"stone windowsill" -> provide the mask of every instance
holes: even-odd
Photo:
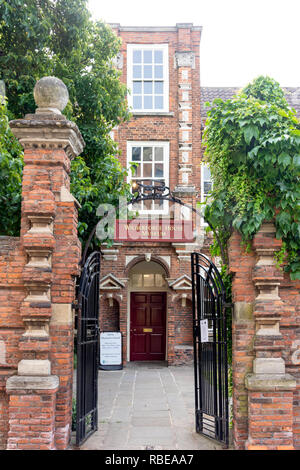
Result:
[[[167,116],[174,117],[175,113],[173,112],[166,112],[148,111],[143,111],[139,112],[137,111],[133,111],[130,113],[134,116]]]

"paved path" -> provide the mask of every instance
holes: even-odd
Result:
[[[99,371],[99,429],[82,445],[81,450],[136,450],[147,449],[161,450],[165,449],[194,450],[217,450],[221,447],[216,443],[196,433],[194,429],[194,397],[193,366],[187,366],[167,367],[163,365],[152,363],[131,363],[121,371]]]

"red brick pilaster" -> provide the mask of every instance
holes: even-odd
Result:
[[[286,373],[285,361],[281,354],[285,346],[280,328],[281,315],[284,310],[284,303],[280,297],[279,287],[283,279],[283,273],[275,266],[274,253],[280,249],[281,242],[275,238],[275,226],[271,223],[264,223],[254,238],[253,245],[257,255],[257,261],[253,271],[253,281],[256,288],[256,296],[254,306],[255,329],[254,344],[255,358],[253,362],[253,373],[246,376],[246,387],[249,393],[248,402],[248,440],[246,444],[246,449],[250,450],[259,448],[268,450],[293,449],[293,393],[296,387],[296,380],[290,375]]]
[[[56,395],[59,385],[59,380],[56,376],[42,377],[27,377],[19,375],[11,378],[7,382],[7,392],[9,395],[9,425],[7,450],[52,450],[56,449],[55,442],[54,428],[55,424],[55,407]]]
[[[253,338],[255,330],[255,325],[253,315],[253,305],[255,297],[255,291],[252,279],[252,271],[255,264],[255,257],[253,252],[249,253],[245,252],[241,245],[241,236],[235,231],[230,239],[229,248],[229,261],[230,271],[233,275],[232,292],[234,307],[232,323],[232,356],[233,400],[233,444],[235,449],[242,450],[245,448],[245,443],[248,437],[248,392],[245,386],[245,376],[252,371],[254,354],[253,349]]]
[[[67,89],[61,81],[53,77],[46,77],[35,84],[35,98],[39,107],[34,114],[25,116],[25,119],[10,122],[11,129],[24,148],[23,197],[21,223],[21,243],[26,261],[22,275],[26,294],[21,306],[20,311],[25,330],[20,339],[19,344],[21,359],[18,364],[18,375],[7,380],[6,389],[10,396],[9,407],[9,427],[7,448],[12,449],[65,449],[69,443],[71,427],[73,361],[73,318],[71,305],[74,299],[75,277],[78,272],[78,265],[80,257],[80,245],[77,235],[77,204],[70,192],[70,160],[81,152],[84,144],[77,126],[66,119],[60,112],[66,106],[68,99]]]

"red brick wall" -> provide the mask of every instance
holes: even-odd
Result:
[[[23,300],[25,291],[22,279],[22,273],[25,262],[25,256],[20,244],[20,239],[11,237],[0,237],[0,449],[6,449],[8,426],[8,397],[6,394],[6,382],[7,378],[14,374],[17,368],[17,364],[21,358],[21,353],[18,347],[20,338],[25,329],[21,318],[19,314],[21,304]]]
[[[300,281],[291,281],[288,273],[285,273],[283,281],[280,287],[280,296],[285,305],[282,313],[281,324],[281,332],[283,336],[284,344],[282,355],[285,360],[286,367],[286,371],[296,379],[297,383],[297,388],[293,394],[293,429],[294,445],[296,449],[300,449]]]
[[[78,273],[78,264],[80,257],[81,248],[77,235],[77,209],[74,201],[60,201],[60,190],[63,185],[68,191],[70,187],[69,175],[70,167],[70,159],[64,150],[60,149],[53,150],[43,149],[31,150],[25,150],[24,160],[23,193],[24,202],[23,206],[21,235],[26,239],[29,226],[26,210],[40,214],[44,211],[50,210],[40,203],[33,207],[29,206],[29,202],[32,198],[33,191],[35,191],[35,200],[50,200],[52,195],[53,201],[51,208],[54,212],[53,235],[48,239],[52,238],[52,254],[51,267],[47,273],[51,286],[51,300],[52,304],[72,304],[75,293],[75,277]],[[51,374],[59,377],[60,385],[54,403],[56,403],[55,424],[55,446],[59,449],[65,449],[68,445],[70,437],[71,421],[73,370],[73,324],[55,323],[51,321],[49,329],[49,342],[38,340],[35,344],[29,338],[27,357],[41,359],[49,359],[51,363]],[[49,243],[47,237],[41,238],[40,233],[37,239],[37,245],[45,246]],[[39,280],[44,274],[33,268],[30,276],[37,276]],[[24,314],[28,315],[28,306],[22,306]],[[37,314],[45,314],[47,309],[43,308],[42,312],[38,309]],[[49,319],[51,317],[51,303],[48,310]],[[54,204],[54,194],[57,198]],[[28,243],[31,247],[32,242]]]
[[[253,361],[254,356],[252,347],[255,326],[252,313],[255,296],[255,289],[252,280],[252,273],[255,263],[254,253],[249,254],[242,248],[240,235],[235,232],[231,238],[229,246],[229,258],[230,272],[233,273],[232,290],[232,300],[235,305],[234,309],[232,327],[232,367],[233,389],[233,441],[236,449],[244,449],[245,443],[248,437],[248,393],[245,387],[245,378],[246,374],[252,371]],[[241,315],[237,311],[238,307],[238,302],[241,310]]]
[[[293,434],[293,392],[279,392],[273,391],[271,392],[249,392],[249,414],[252,418],[249,422],[249,430],[254,444],[248,445],[247,450],[293,450],[291,443],[291,438]]]
[[[233,441],[236,449],[244,449],[249,434],[252,440],[247,449],[282,449],[291,447],[291,437],[296,449],[300,448],[299,430],[300,424],[300,404],[299,400],[300,382],[299,366],[300,360],[299,324],[300,292],[300,281],[291,281],[287,272],[280,283],[279,295],[283,303],[281,308],[280,331],[283,337],[283,346],[282,355],[286,365],[286,372],[296,379],[297,387],[295,391],[248,391],[245,386],[245,377],[253,371],[253,361],[255,357],[257,348],[269,348],[273,338],[258,341],[254,343],[255,335],[255,319],[253,314],[256,291],[253,280],[255,273],[254,267],[258,259],[254,249],[247,254],[241,245],[241,237],[235,232],[230,240],[229,251],[229,258],[230,270],[234,274],[232,287],[234,307],[233,322],[233,357],[232,361],[233,373]],[[270,248],[273,241],[262,233],[260,240],[264,240],[266,248]],[[277,337],[274,337],[274,346],[276,350]],[[279,356],[275,351],[271,357]]]
[[[189,178],[189,186],[194,186],[196,191],[200,191],[200,164],[201,154],[200,149],[201,133],[200,110],[200,76],[199,72],[200,50],[200,31],[194,30],[189,26],[182,27],[182,25],[165,31],[152,30],[150,31],[138,29],[134,31],[129,31],[117,26],[113,30],[122,39],[121,53],[123,57],[123,65],[120,78],[123,83],[127,84],[127,44],[168,44],[169,62],[169,114],[162,115],[157,113],[139,115],[133,114],[129,122],[121,124],[114,131],[114,140],[118,142],[121,153],[120,160],[123,166],[127,166],[127,141],[166,141],[170,142],[169,167],[169,185],[171,190],[182,183],[180,175],[180,123],[182,119],[182,112],[179,105],[182,100],[182,91],[178,85],[183,84],[190,84],[191,108],[189,112],[189,122],[192,148],[190,152],[188,164],[192,164],[192,171]],[[119,278],[128,280],[129,275],[126,265],[126,256],[139,256],[144,257],[145,253],[151,253],[153,261],[158,260],[160,256],[170,256],[170,271],[166,274],[168,278],[174,280],[183,274],[190,276],[190,258],[186,262],[179,259],[175,249],[171,243],[162,242],[155,242],[133,243],[125,242],[117,247],[119,251],[117,259],[112,265],[111,261],[103,260],[101,264],[101,278],[110,273]],[[168,361],[171,365],[175,360],[174,345],[186,343],[191,344],[192,338],[191,306],[189,302],[185,308],[181,308],[181,300],[173,302],[172,298],[178,293],[170,289],[168,293],[167,332],[167,349]],[[128,287],[127,283],[125,287],[119,291],[123,298],[120,304],[120,328],[123,334],[123,353],[124,361],[127,356]],[[188,80],[183,79],[180,70],[174,65],[175,52],[193,51],[195,58],[195,67],[181,67],[188,70]],[[196,195],[188,196],[179,196],[183,201],[196,206]],[[100,315],[100,324],[107,324],[108,311],[105,306]]]
[[[130,121],[119,126],[114,135],[115,140],[119,143],[119,147],[122,153],[120,158],[122,165],[127,166],[126,156],[127,152],[126,142],[131,140],[142,141],[170,141],[170,169],[169,182],[172,190],[178,183],[179,141],[179,120],[180,116],[179,107],[178,69],[174,67],[174,56],[176,51],[193,51],[195,55],[195,68],[189,68],[189,72],[192,73],[192,161],[194,168],[189,184],[194,186],[200,191],[201,133],[200,106],[200,68],[199,64],[200,58],[200,32],[180,28],[177,30],[164,32],[164,31],[147,32],[137,31],[121,31],[117,29],[113,30],[122,40],[121,52],[123,56],[123,65],[121,81],[127,84],[127,44],[133,43],[142,44],[168,44],[169,48],[169,111],[174,115],[166,116],[153,115],[141,116],[133,115]]]
[[[117,301],[113,299],[113,305],[111,306],[109,305],[109,301],[106,299],[100,301],[100,317],[99,322],[100,330],[104,332],[107,331],[119,331],[120,326],[120,322],[119,305]]]
[[[186,306],[182,306],[182,301],[178,300],[175,304],[175,344],[178,345],[193,345],[193,325],[192,306],[192,302],[188,299],[186,299]]]
[[[8,431],[9,441],[7,447],[8,450],[55,450],[55,444],[54,435],[52,431],[54,426],[55,416],[55,411],[56,391],[47,391],[47,395],[44,391],[36,390],[33,395],[25,390],[11,396],[10,395],[9,418],[9,433]],[[20,436],[20,429],[23,429],[23,435]]]

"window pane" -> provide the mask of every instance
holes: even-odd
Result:
[[[144,286],[142,284],[142,274],[133,274],[132,277],[132,285],[135,287],[140,287]]]
[[[137,185],[137,181],[135,180],[131,180],[131,190],[132,194],[134,194],[138,192],[139,187]]]
[[[152,109],[153,107],[153,100],[152,96],[145,95],[144,98],[144,109]]]
[[[152,210],[152,200],[145,200],[147,201],[143,201],[144,205],[144,208],[142,209],[147,210]],[[152,285],[154,284],[149,284]],[[148,283],[147,285],[149,285]]]
[[[133,63],[140,63],[142,62],[141,58],[142,60],[142,55],[141,50],[134,50],[133,53]]]
[[[158,95],[160,96],[155,96],[155,109],[163,109],[163,96],[162,96]]]
[[[140,161],[141,159],[141,147],[132,147],[132,161]]]
[[[154,53],[154,57],[156,65],[157,64],[162,64],[163,62],[163,52],[159,50],[156,50]]]
[[[144,50],[144,63],[148,63],[148,64],[150,63],[151,65],[152,61],[152,50]]]
[[[155,164],[155,172],[154,176],[157,177],[163,177],[164,173],[163,169],[163,165],[162,163],[159,163]]]
[[[164,286],[164,279],[162,275],[160,274],[155,274],[155,283],[156,287],[160,287]]]
[[[203,172],[203,180],[210,181],[211,179],[211,173],[209,167],[205,165],[202,166]]]
[[[141,78],[142,76],[142,67],[139,65],[134,65],[133,68],[133,77],[134,79]]]
[[[163,66],[159,65],[155,65],[155,73],[154,77],[157,78],[163,78]]]
[[[163,161],[163,148],[161,147],[156,147],[155,150],[155,161]]]
[[[206,182],[208,181],[204,182],[204,188],[203,186],[204,191],[204,195],[207,195],[209,192],[210,194],[210,192],[212,188],[212,183],[210,182]]]
[[[162,200],[155,200],[154,203],[154,209],[157,210],[163,210],[164,201]]]
[[[153,92],[153,82],[144,82],[144,93],[147,94],[152,94]]]
[[[142,176],[141,175],[141,166],[140,164],[134,167],[134,169],[133,176],[138,177]]]
[[[142,82],[140,81],[134,81],[133,84],[133,94],[142,94]]]
[[[143,161],[152,161],[152,147],[144,147],[143,150]]]
[[[155,82],[155,94],[163,94],[163,83],[162,81],[159,81]]]
[[[132,210],[134,211],[138,211],[142,210],[142,204],[143,203],[139,202],[132,205]]]
[[[150,163],[144,163],[143,166],[143,176],[146,177],[152,177],[152,164]]]
[[[152,78],[152,65],[145,65],[144,68],[144,78],[148,79]],[[135,78],[139,78],[141,77],[137,77]],[[159,78],[161,77],[156,77]]]
[[[133,108],[136,109],[142,109],[142,96],[135,95],[134,97],[133,95]]]

